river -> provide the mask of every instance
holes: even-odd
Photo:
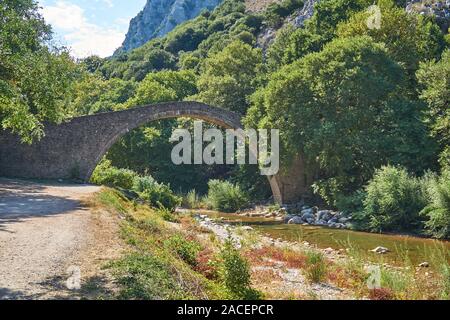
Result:
[[[414,265],[435,260],[438,258],[443,258],[450,262],[450,242],[418,237],[401,235],[379,234],[314,226],[292,225],[285,224],[274,219],[270,219],[259,217],[247,217],[235,214],[230,214],[214,212],[203,212],[214,219],[222,218],[224,223],[235,225],[241,224],[246,226],[250,226],[261,233],[272,238],[290,241],[307,242],[320,248],[347,249],[352,253],[370,261],[381,263],[388,263],[396,265],[404,265],[410,261]],[[381,255],[369,251],[379,246],[386,247],[391,251],[387,254]]]

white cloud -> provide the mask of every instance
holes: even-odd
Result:
[[[42,13],[46,21],[57,29],[62,31],[64,40],[68,43],[72,50],[72,54],[79,59],[94,54],[103,57],[110,56],[122,43],[125,37],[123,33],[116,29],[108,27],[103,27],[89,22],[86,17],[83,9],[80,7],[67,1],[60,0],[51,6],[43,6]],[[107,0],[102,1],[113,5],[111,1]]]

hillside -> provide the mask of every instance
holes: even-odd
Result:
[[[141,46],[153,38],[164,36],[182,22],[195,18],[204,9],[210,10],[215,8],[222,0],[198,0],[194,1],[190,0],[147,0],[145,7],[136,17],[131,20],[129,29],[122,47],[117,51],[128,51]]]

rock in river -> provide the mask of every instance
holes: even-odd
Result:
[[[379,246],[379,247],[376,248],[370,251],[378,254],[385,254],[391,251],[387,248]]]
[[[288,221],[288,224],[302,224],[305,222],[299,217],[294,217]]]

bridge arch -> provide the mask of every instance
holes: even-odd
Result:
[[[133,108],[120,111],[103,113],[87,116],[77,117],[58,125],[48,123],[45,127],[45,137],[31,145],[21,144],[18,137],[9,133],[0,134],[0,176],[5,176],[23,178],[44,178],[51,179],[78,178],[85,181],[89,180],[95,168],[102,158],[118,139],[133,130],[149,122],[172,118],[186,117],[194,119],[200,119],[227,129],[243,129],[240,116],[230,111],[196,102],[168,102]],[[275,200],[281,203],[283,199],[278,176],[268,177]]]

